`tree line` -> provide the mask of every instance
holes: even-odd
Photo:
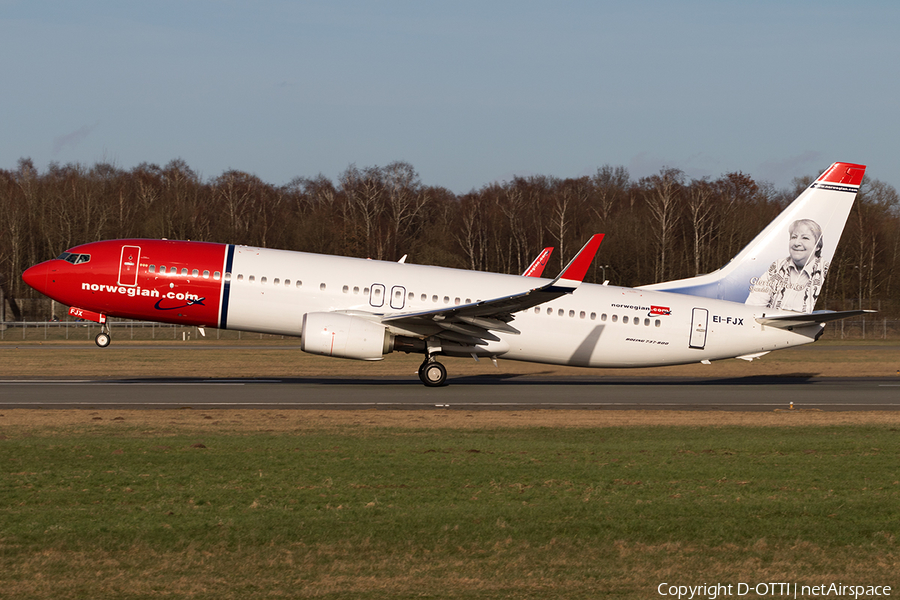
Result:
[[[42,318],[21,308],[17,300],[39,296],[21,281],[22,270],[83,242],[116,238],[163,238],[223,242],[396,261],[406,254],[409,262],[506,273],[521,273],[545,245],[556,247],[546,272],[554,274],[573,256],[592,233],[607,233],[586,281],[632,286],[692,276],[714,270],[725,264],[814,179],[814,175],[794,180],[792,189],[779,190],[739,171],[716,178],[690,179],[679,169],[663,168],[656,174],[634,180],[623,166],[601,166],[593,175],[567,179],[545,176],[517,177],[460,195],[423,183],[411,164],[403,162],[361,168],[351,164],[334,182],[325,176],[299,177],[284,186],[272,185],[251,174],[232,169],[204,182],[182,159],[164,165],[141,164],[127,171],[107,163],[51,165],[42,173],[25,157],[14,170],[0,170],[0,286],[14,318]],[[817,308],[879,308],[884,316],[897,316],[900,306],[893,300],[900,295],[900,198],[894,187],[866,176],[845,229]]]

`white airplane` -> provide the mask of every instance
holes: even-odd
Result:
[[[103,348],[110,343],[109,316],[301,337],[301,349],[312,354],[363,360],[379,360],[392,351],[424,353],[418,376],[427,387],[445,385],[447,373],[437,356],[485,357],[584,367],[640,367],[683,364],[731,358],[753,359],[774,350],[812,343],[822,334],[825,323],[866,311],[814,311],[814,306],[866,167],[858,164],[834,163],[724,268],[708,275],[636,288],[581,283],[603,237],[595,234],[556,278],[536,284],[533,267],[545,261],[547,249],[523,275],[509,275],[205,242],[131,239],[93,242],[73,247],[56,258],[27,269],[22,277],[29,286],[70,307],[70,314],[103,324],[95,342]]]

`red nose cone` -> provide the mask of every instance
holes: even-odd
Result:
[[[42,293],[46,293],[51,270],[48,262],[44,262],[27,269],[22,275],[23,281],[31,287]]]

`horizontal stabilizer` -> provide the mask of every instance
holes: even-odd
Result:
[[[824,323],[843,319],[864,314],[877,312],[872,310],[827,311],[822,310],[806,314],[801,314],[781,315],[769,317],[761,317],[756,319],[760,324],[779,328],[799,327]]]

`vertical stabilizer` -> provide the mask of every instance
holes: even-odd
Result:
[[[865,172],[865,165],[836,162],[802,193],[746,247],[724,267],[712,273],[692,278],[644,286],[640,289],[659,290],[807,313],[813,310],[845,224]]]

